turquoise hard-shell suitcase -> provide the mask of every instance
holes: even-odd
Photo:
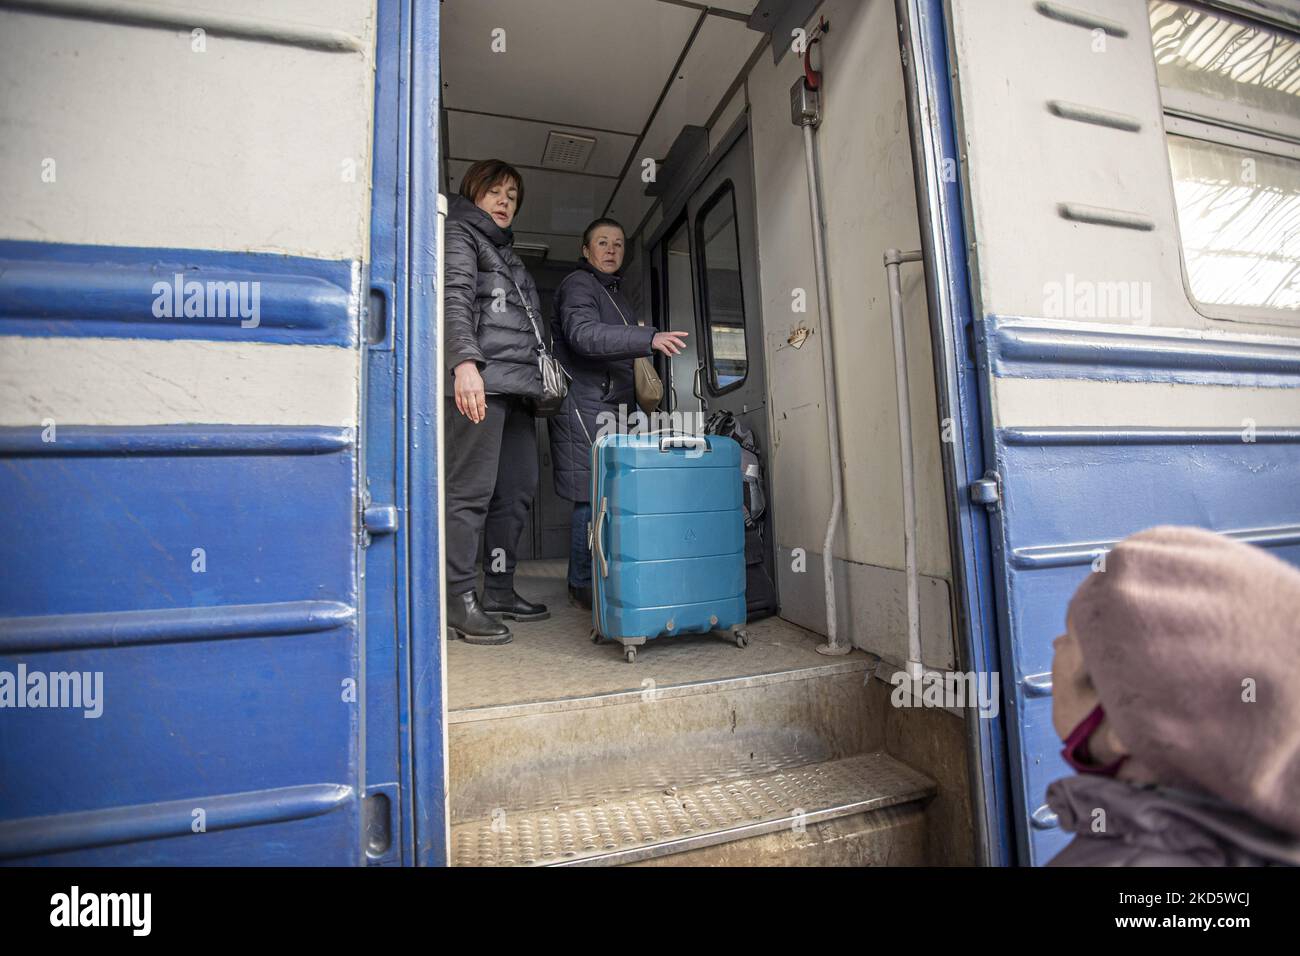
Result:
[[[592,452],[593,640],[610,639],[622,644],[627,662],[635,661],[637,647],[652,639],[681,634],[729,630],[738,647],[747,644],[743,508],[739,445],[731,438],[719,436],[645,435],[608,434],[597,437]]]

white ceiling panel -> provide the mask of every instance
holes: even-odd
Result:
[[[525,186],[525,201],[516,218],[514,228],[521,231],[563,235],[580,235],[590,221],[600,215],[611,192],[614,181],[575,174],[533,170],[521,170]],[[462,177],[470,164],[462,161],[454,161],[449,164],[450,180],[449,191],[457,191]]]
[[[684,125],[704,125],[762,37],[738,21],[711,16],[697,37],[686,60],[678,71],[672,85],[641,146],[624,182],[620,184],[611,212],[629,230],[634,230],[653,204],[653,199],[644,195],[644,185],[640,178],[642,159],[649,156],[663,160]]]
[[[583,173],[610,176],[618,176],[636,137],[587,130],[579,127],[554,125],[473,113],[448,111],[448,154],[454,158],[476,160],[487,158],[500,158],[514,165],[540,165],[549,131],[571,132],[596,139],[596,145]]]
[[[641,146],[638,157],[664,158],[684,125],[704,125],[762,37],[738,21],[710,16],[697,37],[686,60],[678,71],[672,85]]]
[[[676,75],[672,71],[701,12],[695,8],[654,0],[446,0],[441,7],[443,98],[448,124],[449,190],[455,189],[470,160],[495,156],[522,167],[539,166],[550,129],[595,137],[596,145],[584,175],[523,168],[528,198],[516,224],[517,233],[542,236],[552,247],[552,259],[567,260],[577,255],[577,237],[588,222],[602,213],[616,183],[611,177],[619,174],[667,82],[671,83],[609,211],[632,231],[653,204],[640,179],[642,158],[663,158],[684,124],[704,125],[762,37],[736,18],[708,15]],[[733,0],[712,5],[748,15],[755,0]],[[493,30],[504,29],[505,53],[492,53]]]
[[[637,134],[641,130],[700,13],[696,9],[650,0],[548,0],[544,3],[513,0],[444,0],[441,6],[441,43],[444,105],[450,107]],[[491,51],[496,30],[504,30],[505,52]],[[708,21],[727,22],[747,33],[743,24],[711,16]]]

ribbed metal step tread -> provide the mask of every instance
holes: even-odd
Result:
[[[767,833],[917,800],[934,794],[934,781],[884,753],[875,753],[789,768],[773,773],[685,788],[590,802],[586,807],[550,809],[515,813],[496,812],[489,817],[452,826],[452,863],[458,866],[526,866],[589,863],[623,863]]]

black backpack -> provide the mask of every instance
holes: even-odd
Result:
[[[747,529],[761,525],[766,509],[766,501],[761,454],[752,431],[737,420],[732,411],[720,410],[713,413],[705,423],[705,433],[728,437],[736,441],[741,449],[741,467],[744,484],[743,498],[745,525]]]

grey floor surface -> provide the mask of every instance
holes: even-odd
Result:
[[[453,711],[644,690],[649,680],[660,687],[784,672],[868,660],[868,656],[857,650],[847,657],[826,657],[815,651],[822,637],[774,616],[748,625],[749,647],[739,648],[722,634],[686,635],[656,639],[639,648],[636,664],[625,663],[618,643],[592,644],[590,613],[568,603],[565,560],[522,562],[516,577],[516,589],[527,599],[547,603],[552,615],[549,620],[530,623],[508,622],[514,633],[513,643],[502,646],[474,646],[452,639],[447,650],[449,710]]]

